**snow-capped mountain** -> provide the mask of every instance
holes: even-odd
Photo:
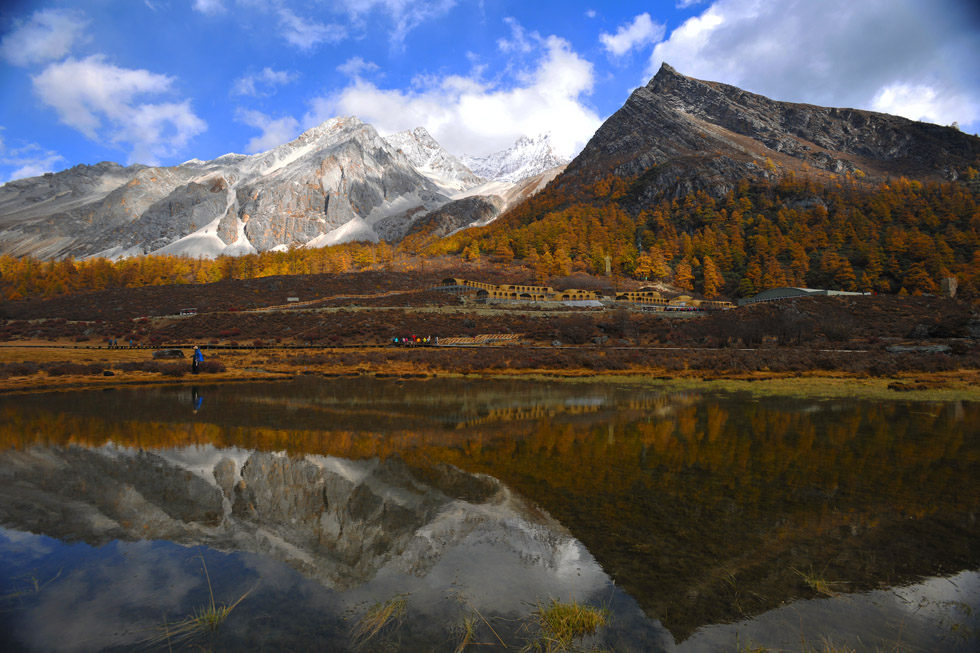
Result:
[[[206,162],[196,158],[171,167],[121,166],[115,164],[81,165],[62,172],[9,182],[0,188],[0,254],[31,255],[41,259],[100,256],[115,258],[154,254],[212,257],[301,247],[318,247],[352,241],[399,240],[430,213],[439,224],[463,229],[474,221],[484,224],[495,219],[504,208],[547,183],[532,177],[563,163],[550,148],[547,136],[519,140],[514,147],[478,161],[490,180],[482,180],[421,128],[382,138],[373,127],[353,117],[334,118],[269,151],[252,155],[227,154]],[[482,200],[459,201],[468,196],[484,196]]]
[[[568,163],[569,159],[558,156],[551,146],[549,134],[545,133],[534,138],[522,137],[511,147],[484,157],[462,156],[462,162],[477,175],[493,181],[518,182]]]
[[[487,181],[476,175],[457,158],[444,149],[427,131],[423,126],[415,128],[387,136],[385,140],[394,148],[402,152],[417,170],[449,193],[464,191]]]
[[[419,173],[404,155],[379,136],[373,127],[353,117],[331,119],[274,149],[250,156],[229,154],[210,161],[191,160],[173,167],[118,166],[114,164],[80,166],[55,174],[15,181],[0,187],[0,253],[48,258],[101,255],[114,258],[154,253],[211,257],[308,245],[319,246],[354,240],[378,240],[371,227],[380,220],[404,213],[415,215],[444,205],[450,200],[431,180]]]

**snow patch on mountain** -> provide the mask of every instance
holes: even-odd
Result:
[[[349,242],[362,241],[379,242],[378,236],[369,224],[363,219],[358,217],[353,219],[337,228],[314,238],[303,246],[309,248],[317,248]]]
[[[568,163],[569,159],[557,155],[551,145],[549,134],[545,133],[533,138],[522,137],[511,147],[485,157],[462,156],[462,162],[476,174],[489,180],[515,183]]]
[[[418,171],[449,193],[461,191],[483,183],[484,179],[477,176],[457,158],[444,149],[427,131],[423,126],[386,136],[385,140],[395,149],[401,152]]]

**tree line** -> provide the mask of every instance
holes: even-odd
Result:
[[[957,276],[961,296],[980,298],[980,195],[962,183],[919,182],[902,177],[873,187],[849,175],[832,184],[820,184],[790,172],[774,183],[744,181],[720,199],[698,190],[681,199],[665,199],[640,209],[631,201],[640,180],[602,179],[574,197],[575,190],[549,188],[490,225],[429,244],[423,251],[502,261],[524,259],[540,278],[565,275],[577,271],[603,275],[608,257],[613,273],[642,280],[661,281],[709,296],[743,297],[783,285],[881,293],[936,294],[943,278]],[[561,196],[574,196],[564,203]]]
[[[721,199],[700,191],[642,206],[635,200],[645,181],[610,176],[586,186],[552,185],[484,227],[466,230],[445,238],[436,238],[423,228],[395,246],[385,243],[350,243],[317,249],[303,248],[213,259],[153,255],[113,261],[101,258],[42,261],[29,257],[0,256],[0,299],[13,300],[35,296],[49,297],[77,291],[246,279],[277,275],[332,273],[384,268],[410,269],[426,258],[447,255],[474,262],[504,264],[523,263],[537,282],[581,272],[603,275],[608,264],[612,275],[672,285],[708,296],[746,297],[773,287],[798,286],[881,293],[937,294],[942,278],[957,277],[960,297],[980,299],[980,193],[963,183],[920,182],[901,177],[873,187],[850,174],[833,183],[818,183],[790,172],[774,182],[744,180]]]

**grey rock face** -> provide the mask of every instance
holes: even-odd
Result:
[[[437,238],[443,237],[463,228],[476,224],[484,224],[490,222],[500,214],[504,208],[504,200],[498,196],[473,196],[451,202],[411,223],[408,230],[409,234],[424,231]]]
[[[458,159],[447,151],[421,126],[414,129],[390,135],[385,140],[394,148],[404,154],[416,169],[447,192],[455,192],[464,190],[482,184],[485,180],[475,174]]]
[[[293,141],[255,156],[225,155],[212,161],[192,160],[172,168],[121,167],[110,163],[78,167],[60,173],[9,183],[0,189],[0,252],[44,258],[96,255],[123,256],[151,253],[166,247],[167,253],[201,255],[266,250],[281,246],[300,246],[357,218],[371,225],[384,218],[414,208],[428,211],[449,201],[435,184],[415,170],[405,155],[393,148],[370,127],[353,118],[336,118],[308,131]],[[195,233],[201,236],[184,247],[181,239]]]
[[[36,447],[28,450],[11,450],[0,454],[0,520],[5,526],[98,546],[113,540],[166,539],[189,546],[202,544],[221,550],[251,551],[279,559],[330,586],[350,589],[370,579],[384,566],[422,575],[448,549],[488,523],[511,526],[513,545],[533,552],[544,560],[557,560],[569,538],[554,522],[537,512],[526,512],[521,503],[494,479],[449,467],[435,468],[423,484],[400,459],[355,461],[315,456],[292,456],[263,452],[239,452],[220,456],[212,465],[182,464],[195,454],[184,450],[139,451],[102,447],[97,449]]]
[[[578,157],[568,167],[560,183],[587,183],[608,175],[643,176],[646,195],[640,201],[664,194],[678,196],[694,190],[705,190],[716,196],[725,195],[740,178],[770,176],[767,159],[786,169],[805,166],[835,174],[860,170],[871,177],[903,174],[918,178],[956,179],[956,172],[980,156],[980,140],[953,129],[874,112],[779,102],[731,86],[684,77],[665,63],[648,85],[635,90],[623,107],[603,124]]]
[[[313,141],[312,149],[290,164],[240,186],[237,192],[241,220],[246,224],[247,238],[261,251],[279,244],[301,244],[359,217],[371,224],[394,211],[400,200],[408,206],[435,207],[448,201],[434,185],[415,171],[402,156],[392,151],[371,127],[359,123],[346,127],[345,139],[320,145]]]
[[[108,236],[109,240],[126,248],[137,247],[146,253],[159,249],[205,226],[224,215],[227,209],[227,183],[223,178],[217,177],[206,184],[191,182],[175,189],[166,197],[153,204],[130,224],[117,229]]]
[[[534,138],[522,137],[511,147],[484,157],[463,157],[463,162],[478,175],[490,180],[518,182],[568,163],[568,159],[561,157],[555,153],[551,146],[549,134],[542,134]]]
[[[4,211],[0,216],[0,251],[17,255],[32,254],[41,258],[50,258],[67,255],[84,256],[115,246],[119,231],[132,223],[157,202],[163,199],[178,187],[186,184],[195,176],[192,171],[179,168],[147,168],[140,166],[121,168],[112,164],[99,164],[96,170],[89,169],[81,176],[74,168],[51,176],[55,178],[47,187],[61,193],[43,204],[51,207],[49,212],[41,205],[26,207],[24,198],[30,195],[28,180],[14,182],[24,191],[8,198],[6,185],[0,190],[5,197],[0,206]]]

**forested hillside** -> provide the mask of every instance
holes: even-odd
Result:
[[[791,172],[774,182],[744,181],[720,200],[701,191],[636,210],[634,197],[643,190],[644,179],[607,178],[587,188],[569,191],[554,184],[489,225],[440,239],[419,231],[398,245],[357,243],[318,249],[298,249],[211,260],[152,256],[112,261],[102,259],[39,261],[29,258],[0,257],[0,296],[9,300],[30,296],[54,296],[75,291],[255,278],[276,275],[348,271],[418,264],[419,259],[447,254],[471,261],[506,263],[523,259],[538,281],[579,271],[603,275],[608,254],[614,275],[640,280],[659,281],[709,296],[748,296],[765,289],[789,285],[887,293],[937,294],[941,278],[957,276],[961,298],[980,299],[980,193],[969,182],[922,182],[900,178],[873,187],[850,175],[831,185],[801,178]],[[975,182],[978,174],[970,167],[967,177]]]
[[[464,232],[421,248],[428,253],[458,253],[466,258],[485,257],[493,260],[526,259],[541,278],[580,270],[598,274],[604,272],[606,255],[611,257],[614,274],[671,283],[679,288],[714,295],[747,296],[768,288],[788,285],[890,293],[936,293],[942,277],[957,276],[962,297],[980,297],[980,195],[966,183],[921,182],[900,178],[873,187],[850,175],[833,184],[819,184],[791,172],[774,182],[744,181],[720,200],[700,190],[681,199],[664,200],[635,212],[632,198],[643,190],[643,177],[625,181],[612,177],[577,192],[552,186],[485,228]],[[968,178],[975,179],[978,173],[970,167]]]

